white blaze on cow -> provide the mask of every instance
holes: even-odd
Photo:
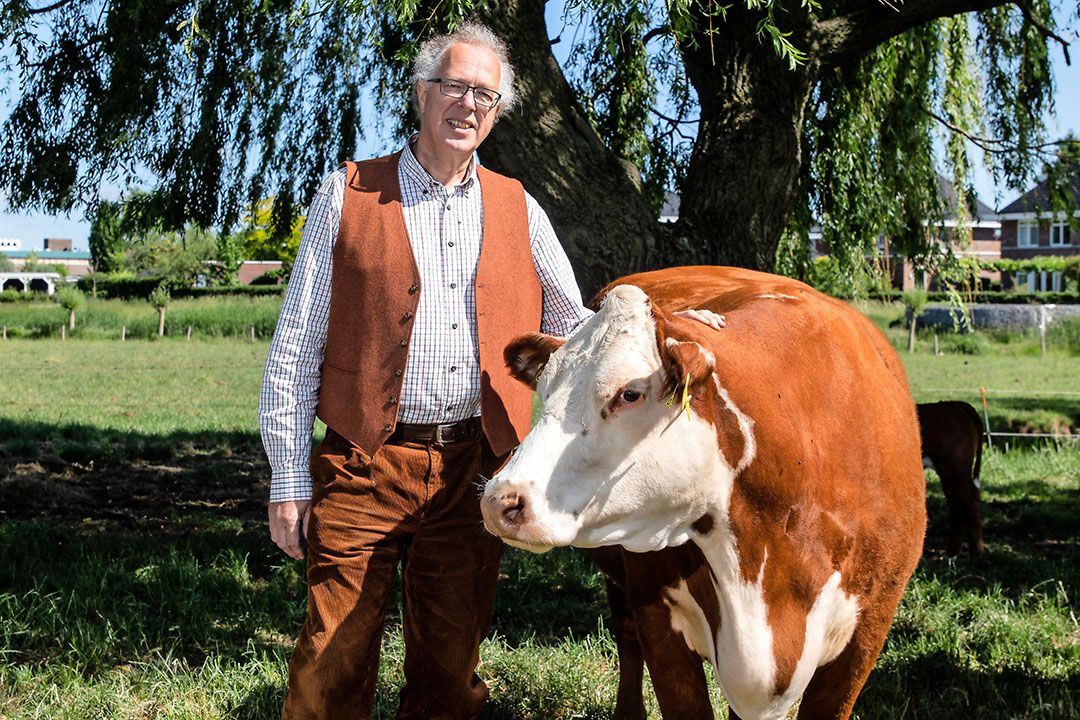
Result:
[[[801,696],[800,717],[846,717],[881,648],[900,597],[920,554],[925,515],[917,422],[902,367],[886,340],[857,312],[795,281],[733,268],[675,268],[634,276],[608,290],[600,311],[566,342],[535,334],[516,339],[506,349],[507,364],[518,379],[537,385],[543,414],[508,463],[486,485],[482,505],[487,528],[511,544],[538,552],[563,544],[590,547],[617,545],[637,553],[696,543],[708,567],[707,581],[665,580],[658,594],[636,570],[628,594],[656,598],[669,616],[670,633],[713,664],[732,709],[743,719],[783,717]],[[700,306],[727,315],[727,328],[717,331],[670,317],[670,311]]]

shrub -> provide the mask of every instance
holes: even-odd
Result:
[[[949,333],[941,337],[941,348],[943,352],[967,355],[982,355],[990,349],[990,343],[984,335],[979,333],[967,333],[959,334]]]
[[[1059,318],[1047,326],[1047,342],[1052,347],[1061,347],[1075,355],[1080,355],[1080,317]]]

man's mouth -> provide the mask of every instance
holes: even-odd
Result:
[[[448,118],[446,121],[448,124],[457,129],[471,129],[474,127],[473,124],[467,121],[459,120],[452,118]]]

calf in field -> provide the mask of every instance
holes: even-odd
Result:
[[[515,339],[504,353],[515,377],[538,388],[543,414],[509,462],[486,485],[482,505],[487,528],[511,544],[538,552],[563,544],[592,548],[623,599],[639,644],[624,649],[645,656],[665,718],[711,718],[700,659],[711,661],[734,718],[782,718],[801,699],[799,718],[846,718],[878,655],[905,586],[920,556],[925,525],[925,502],[917,420],[902,365],[884,337],[855,310],[792,280],[734,268],[674,268],[629,277],[609,289],[599,312],[565,343],[536,333]],[[719,332],[671,317],[671,311],[694,307],[726,314],[728,327]],[[625,718],[637,709],[629,701],[619,708]]]
[[[934,403],[918,404],[916,408],[920,427],[922,452],[925,465],[934,469],[939,475],[949,511],[949,524],[947,549],[948,555],[958,555],[966,538],[971,556],[979,556],[984,550],[981,523],[980,473],[982,445],[985,437],[980,417],[974,407],[963,401],[946,401]]]

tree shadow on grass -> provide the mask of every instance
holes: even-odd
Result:
[[[899,658],[886,654],[871,674],[855,706],[855,712],[861,720],[892,720],[899,717],[917,719],[946,718],[986,720],[1032,718],[1043,720],[1071,720],[1080,716],[1080,675],[1058,678],[1047,678],[1009,668],[997,670],[989,668],[974,670],[941,649]]]

